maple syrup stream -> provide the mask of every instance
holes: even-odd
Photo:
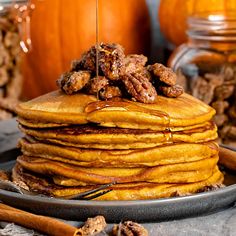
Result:
[[[99,69],[98,60],[98,55],[99,39],[99,0],[96,0],[96,77],[98,78]]]
[[[164,117],[164,124],[166,127],[166,131],[164,132],[163,133],[165,137],[167,142],[172,141],[172,132],[170,131],[169,122],[170,124],[170,119],[169,115],[165,113],[165,112],[142,108],[138,106],[132,105],[131,104],[131,103],[125,102],[121,102],[96,102],[89,104],[84,110],[88,113],[108,107],[120,106],[126,108],[126,110],[131,110],[135,111],[144,112],[160,117],[162,120]],[[96,78],[98,78],[99,70],[99,21],[99,0],[96,0]]]

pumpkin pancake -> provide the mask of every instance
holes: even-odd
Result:
[[[193,183],[171,184],[162,184],[142,182],[135,183],[117,184],[111,187],[113,190],[110,192],[95,199],[97,200],[135,200],[154,199],[170,197],[177,195],[186,195],[194,193],[200,190],[206,186],[209,186],[222,183],[223,181],[223,176],[216,166],[212,175],[206,180]],[[66,187],[57,185],[52,182],[47,178],[43,176],[36,175],[31,172],[24,170],[20,164],[16,164],[13,170],[13,181],[23,187],[26,185],[30,190],[49,195],[55,197],[61,197],[65,198],[71,195],[76,194],[87,191],[94,188],[99,186]]]
[[[169,144],[178,142],[195,143],[205,142],[215,140],[217,137],[217,128],[215,124],[209,121],[206,126],[189,130],[175,132],[167,131],[162,132],[151,130],[145,130],[135,129],[99,127],[91,125],[87,125],[46,129],[38,129],[28,128],[20,125],[20,130],[27,135],[32,136],[36,139],[51,143],[75,147],[86,148],[109,149],[128,149],[145,148],[159,146],[165,144]]]
[[[190,171],[180,171],[164,174],[155,179],[144,181],[142,182],[159,183],[190,183],[202,181],[208,179],[212,174],[214,169],[200,169],[202,170]],[[58,185],[65,186],[83,186],[92,185],[85,182],[79,181],[75,179],[72,179],[61,176],[53,176],[52,178],[54,183]]]
[[[150,129],[157,130],[164,126],[168,128],[175,127],[186,127],[204,123],[212,118],[215,113],[214,109],[205,104],[199,100],[187,94],[184,94],[177,98],[170,98],[159,96],[154,104],[145,104],[123,99],[116,101],[100,101],[94,96],[79,93],[72,95],[67,95],[60,91],[55,91],[18,105],[17,110],[18,116],[22,119],[29,120],[33,123],[72,124],[85,124],[89,122],[98,124],[107,127],[115,127],[135,129]]]
[[[171,145],[166,145],[158,147],[144,149],[114,150],[88,149],[84,149],[62,146],[49,144],[37,141],[31,138],[29,141],[28,137],[20,140],[19,145],[24,155],[31,156],[35,156],[79,166],[90,167],[132,167],[155,166],[189,162],[201,160],[218,154],[218,146],[215,142],[195,144],[197,143],[182,143]]]
[[[56,175],[78,180],[90,184],[101,184],[113,182],[122,183],[132,182],[149,181],[155,180],[164,175],[167,175],[173,173],[187,171],[210,170],[214,169],[218,161],[218,155],[209,158],[197,161],[184,163],[165,165],[151,167],[123,168],[109,168],[105,167],[97,168],[90,167],[92,168],[81,167],[60,162],[53,161],[46,159],[35,157],[21,156],[17,158],[17,162],[24,168],[30,171],[48,176]]]

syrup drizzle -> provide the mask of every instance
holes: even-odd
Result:
[[[96,76],[98,80],[99,69],[98,56],[99,50],[98,52],[99,48],[99,0],[96,0]]]
[[[85,112],[87,113],[91,113],[96,111],[101,110],[105,108],[114,107],[118,107],[123,108],[128,111],[140,112],[145,113],[159,117],[165,120],[165,125],[169,124],[169,121],[170,119],[168,114],[162,111],[152,109],[148,109],[144,107],[134,104],[131,102],[120,99],[119,101],[109,100],[111,101],[98,101],[90,103],[85,107]]]
[[[149,109],[130,103],[132,102],[126,101],[122,101],[122,99],[119,101],[101,101],[93,102],[89,104],[85,107],[85,111],[86,113],[90,113],[110,107],[119,107],[123,108],[128,111],[140,112],[149,114],[158,117],[164,121],[163,125],[164,125],[166,130],[162,132],[165,138],[165,143],[172,143],[173,141],[173,137],[172,132],[170,128],[170,118],[168,114],[162,111]],[[99,0],[96,0],[96,77],[98,80],[99,70]],[[98,99],[98,95],[97,93],[97,97]]]

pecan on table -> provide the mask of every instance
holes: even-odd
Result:
[[[125,222],[118,224],[120,225],[115,225],[112,230],[112,235],[115,236],[148,236],[148,231],[141,225],[137,223],[130,221],[125,221]]]
[[[93,218],[88,218],[84,225],[79,229],[78,230],[76,235],[86,236],[90,236],[95,235],[101,232],[105,229],[106,225],[106,222],[104,217],[102,216],[97,216]]]
[[[60,78],[57,81],[57,85],[67,94],[72,94],[76,92],[77,92],[85,87],[85,85],[87,85],[90,79],[90,75],[91,76],[89,71],[79,71],[77,72],[69,72],[62,74]]]

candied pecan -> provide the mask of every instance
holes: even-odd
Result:
[[[178,85],[174,85],[172,86],[160,86],[158,87],[158,91],[159,91],[164,95],[167,97],[174,98],[178,97],[183,94],[184,90],[182,86]]]
[[[18,46],[18,45],[20,42],[19,34],[16,32],[14,32],[8,31],[5,36],[4,39],[4,43],[5,47],[10,48],[10,47],[14,47]]]
[[[226,125],[220,130],[219,131],[220,136],[223,140],[224,139],[227,137],[228,133],[230,130],[232,126],[233,125]]]
[[[210,104],[213,100],[214,96],[215,85],[207,82],[204,78],[199,76],[200,77],[197,77],[193,84],[193,89],[192,94],[195,98],[196,97],[206,103],[206,104]]]
[[[138,73],[134,73],[132,74],[125,74],[122,78],[122,80],[126,88],[126,89],[131,96],[139,102],[148,103],[154,103],[157,97],[157,93],[154,87],[149,80],[145,77]]]
[[[7,73],[7,68],[4,66],[5,67],[1,67],[0,70],[0,87],[2,87],[2,86],[6,85],[9,80],[8,71]]]
[[[99,93],[99,97],[103,100],[107,100],[115,97],[120,97],[122,96],[121,89],[120,91],[119,87],[115,86],[106,86],[105,88],[101,89]]]
[[[126,221],[122,223],[121,223],[118,225],[114,225],[112,231],[112,235],[116,236],[120,235],[121,236],[148,236],[148,231],[141,225],[137,223],[130,221]]]
[[[213,119],[217,126],[220,127],[224,125],[228,120],[228,117],[224,114],[218,114],[216,115],[215,115]]]
[[[98,94],[99,91],[107,86],[109,83],[108,79],[105,79],[107,78],[103,76],[99,76],[97,77],[93,77],[95,78],[91,79],[87,87],[87,90],[89,94],[93,94],[94,95]]]
[[[234,70],[231,65],[224,65],[221,70],[221,74],[224,78],[224,84],[235,84],[236,82],[236,78]]]
[[[92,72],[96,72],[96,47],[94,46],[89,49],[89,50],[82,54],[81,58],[76,60],[72,61],[71,67],[71,71],[87,70]]]
[[[212,103],[211,106],[216,110],[216,114],[224,114],[225,108],[226,110],[229,106],[229,103],[226,101],[216,101]]]
[[[89,81],[91,76],[89,71],[80,71],[78,72],[69,72],[62,74],[60,78],[57,81],[57,85],[67,94],[72,94],[77,92],[83,88],[85,87],[85,86]]]
[[[146,78],[151,82],[152,79],[151,74],[147,69],[145,66],[143,69],[138,72],[140,75]]]
[[[173,71],[172,69],[164,66],[164,65],[157,63],[153,64],[155,65],[151,65],[147,67],[150,72],[155,76],[162,82],[168,85],[172,86],[176,84],[177,76]]]
[[[228,131],[228,135],[227,133],[228,138],[236,139],[236,126],[234,126],[232,125]]]
[[[228,113],[229,115],[232,119],[236,119],[236,104],[232,105],[234,106],[231,106]]]
[[[19,102],[17,99],[9,98],[1,98],[0,96],[0,108],[3,109],[4,109],[13,113],[16,113],[15,110],[16,107]]]
[[[145,65],[147,61],[147,57],[143,56],[145,55],[129,54],[131,55],[127,55],[124,59],[125,73],[133,73],[138,71],[142,71],[143,70]]]
[[[71,63],[71,72],[75,71],[79,71],[84,69],[84,56],[82,55],[83,56],[79,59],[73,60]]]
[[[235,88],[233,85],[221,85],[223,86],[218,86],[215,90],[215,96],[217,100],[223,100],[227,99],[233,95]]]
[[[106,77],[111,80],[116,80],[120,79],[120,75],[123,73],[124,69],[124,60],[125,56],[124,53],[124,49],[118,44],[107,44],[101,43],[98,48],[99,52],[99,66]]]
[[[104,217],[102,216],[97,216],[93,218],[88,218],[84,225],[80,228],[78,230],[76,235],[87,236],[95,235],[101,232],[105,229],[106,225],[107,225]]]

